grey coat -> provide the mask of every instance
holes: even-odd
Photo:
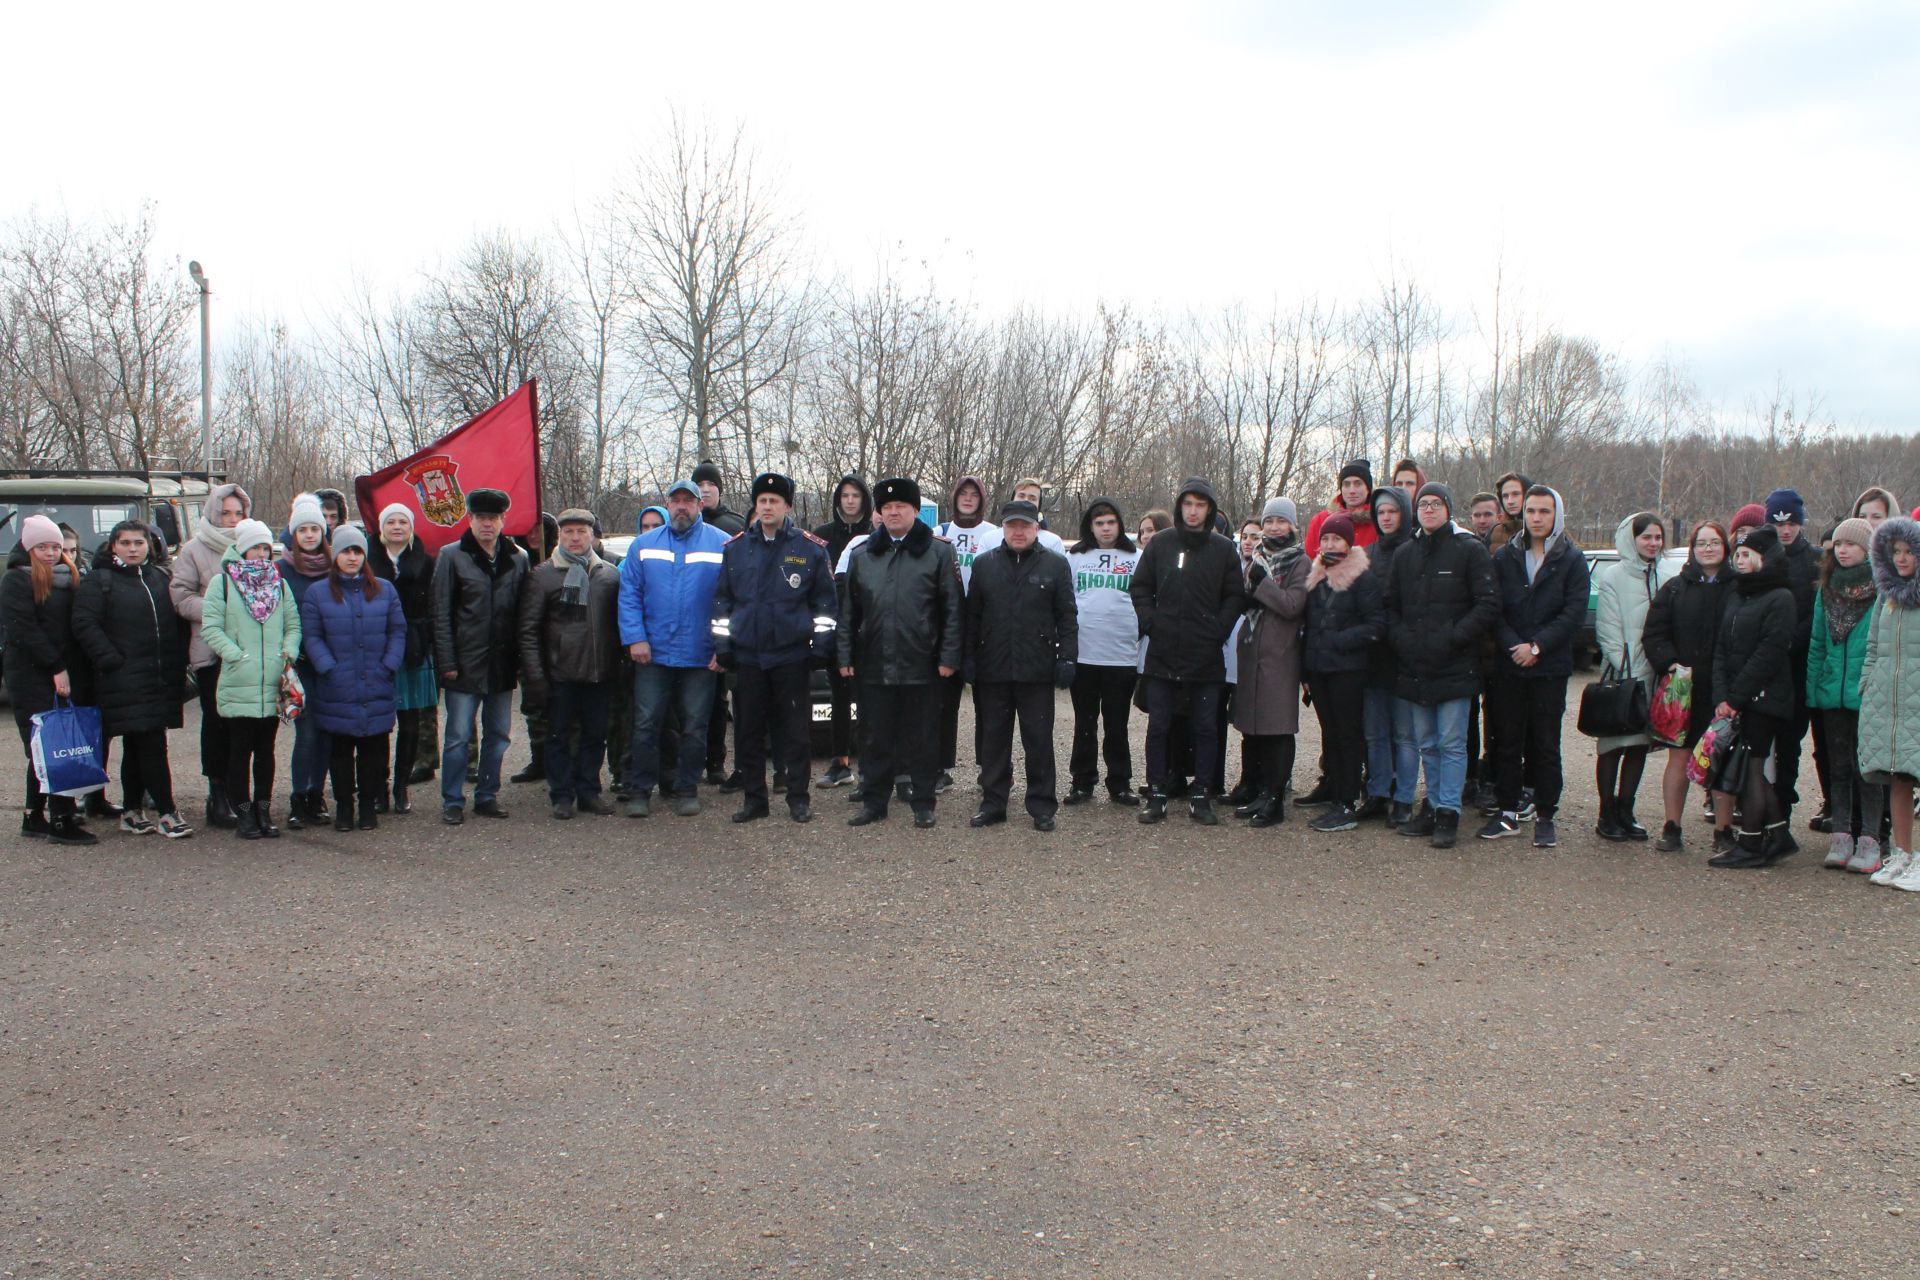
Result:
[[[1306,583],[1311,565],[1304,555],[1294,558],[1280,579],[1265,576],[1249,594],[1249,603],[1237,642],[1238,682],[1233,695],[1233,725],[1245,735],[1288,735],[1298,733],[1301,702],[1302,627],[1307,605]]]

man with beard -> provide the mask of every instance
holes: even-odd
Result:
[[[1137,568],[1129,588],[1143,636],[1148,640],[1144,671],[1148,713],[1147,770],[1150,793],[1139,820],[1146,824],[1165,820],[1170,766],[1168,740],[1176,716],[1185,706],[1194,756],[1189,808],[1193,820],[1210,826],[1217,822],[1210,798],[1220,781],[1214,752],[1225,672],[1223,646],[1243,608],[1244,587],[1238,551],[1232,541],[1213,530],[1219,504],[1206,481],[1194,477],[1184,485],[1176,504],[1176,527],[1151,541]]]
[[[953,548],[918,519],[921,491],[913,479],[894,477],[876,487],[880,526],[856,548],[850,544],[841,590],[837,648],[841,676],[856,682],[862,740],[861,809],[848,824],[861,827],[885,819],[895,777],[903,772],[910,778],[910,798],[916,828],[934,827],[937,751],[927,706],[929,687],[959,670],[962,647],[962,592]]]
[[[668,524],[636,537],[622,565],[619,610],[621,640],[635,664],[628,818],[647,817],[660,766],[658,742],[670,705],[676,708],[680,727],[674,812],[683,817],[700,813],[698,787],[714,686],[712,620],[714,597],[722,566],[726,535],[702,520],[699,487],[690,479],[676,482],[667,492]]]
[[[814,529],[813,533],[827,545],[829,564],[838,567],[843,553],[856,538],[865,538],[872,529],[872,499],[866,483],[856,474],[848,473],[837,483],[833,497],[833,518]],[[837,664],[829,669],[831,693],[831,742],[832,760],[819,785],[828,788],[840,787],[852,780],[851,756],[853,744],[853,698],[851,682],[841,676]]]

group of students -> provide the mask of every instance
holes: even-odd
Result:
[[[1052,830],[1059,804],[1052,737],[1055,690],[1070,690],[1074,721],[1065,805],[1088,803],[1099,788],[1152,824],[1183,798],[1193,821],[1217,825],[1216,798],[1259,829],[1286,820],[1302,705],[1314,707],[1322,735],[1314,830],[1342,832],[1372,819],[1445,848],[1469,802],[1487,819],[1478,836],[1556,845],[1566,696],[1589,597],[1589,569],[1556,490],[1510,472],[1456,519],[1454,494],[1407,459],[1381,488],[1362,458],[1340,469],[1338,493],[1303,528],[1295,502],[1276,496],[1232,540],[1211,486],[1196,476],[1133,529],[1114,500],[1093,498],[1070,545],[1045,528],[1039,481],[1022,480],[991,522],[985,483],[966,476],[952,490],[950,520],[928,527],[914,479],[840,480],[829,522],[810,532],[794,525],[792,481],[762,474],[745,518],[726,511],[711,463],[645,511],[619,565],[605,559],[591,512],[561,512],[542,561],[501,534],[510,500],[496,489],[467,494],[469,528],[431,557],[399,503],[379,513],[371,546],[334,489],[298,498],[277,541],[237,484],[214,488],[195,534],[163,569],[154,531],[133,520],[115,527],[84,573],[58,525],[30,516],[0,586],[9,645],[5,676],[24,744],[33,714],[66,697],[99,706],[107,737],[120,739],[122,806],[41,796],[31,774],[23,834],[87,844],[87,816],[115,818],[126,833],[193,834],[175,801],[166,744],[190,685],[198,692],[208,820],[250,839],[278,836],[272,805],[278,725],[294,725],[289,825],[372,830],[383,812],[404,812],[442,699],[441,819],[463,823],[470,777],[476,816],[505,818],[499,795],[515,688],[533,721],[554,818],[613,813],[601,777],[612,740],[617,794],[630,818],[648,816],[655,793],[689,816],[718,771],[709,737],[730,686],[740,823],[767,816],[779,791],[794,821],[810,821],[811,673],[832,673],[834,758],[820,785],[854,784],[854,826],[883,820],[896,796],[928,827],[957,762],[958,704],[972,689],[982,828],[1007,820],[1016,731],[1025,757],[1025,809],[1037,830]],[[1597,644],[1609,675],[1648,683],[1685,668],[1695,689],[1686,732],[1664,763],[1661,850],[1681,849],[1690,750],[1716,719],[1732,719],[1753,760],[1736,794],[1713,797],[1715,867],[1766,867],[1791,853],[1801,740],[1811,724],[1826,805],[1811,826],[1833,833],[1826,863],[1920,890],[1910,831],[1920,755],[1920,681],[1901,679],[1913,631],[1920,530],[1885,489],[1869,489],[1816,552],[1799,495],[1785,490],[1691,531],[1684,565],[1669,574],[1663,522],[1650,511],[1620,521],[1616,560],[1596,570]],[[1597,741],[1598,835],[1612,841],[1649,839],[1634,810],[1652,736],[1645,731]],[[1147,714],[1145,785],[1135,789],[1128,729],[1133,709]],[[1240,785],[1224,788],[1228,726],[1242,733]]]

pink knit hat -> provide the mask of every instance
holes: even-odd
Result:
[[[20,546],[29,550],[38,545],[50,542],[57,545],[63,545],[63,537],[56,523],[43,514],[33,514],[24,521],[21,529]]]

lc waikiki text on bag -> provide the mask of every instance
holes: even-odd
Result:
[[[75,706],[61,697],[53,709],[32,715],[31,753],[36,779],[43,794],[77,798],[105,788],[109,779],[101,763],[103,748],[102,725],[98,707]]]

